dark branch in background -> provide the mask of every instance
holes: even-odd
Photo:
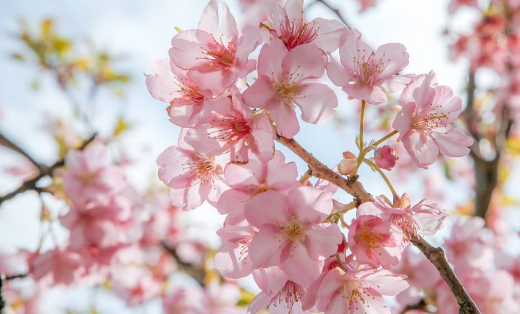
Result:
[[[334,7],[325,0],[316,0],[315,3],[320,3],[323,5],[336,15],[340,21],[344,23],[347,27],[351,28],[351,27],[339,9]]]
[[[0,206],[4,202],[11,199],[19,194],[23,193],[27,191],[31,191],[31,190],[39,192],[44,192],[45,190],[37,186],[37,183],[43,178],[48,176],[53,178],[54,172],[57,168],[63,167],[65,163],[65,159],[60,159],[49,167],[42,168],[42,169],[37,176],[25,182],[15,190],[1,197],[0,198]],[[96,133],[87,140],[77,149],[82,150],[96,138]]]
[[[176,262],[178,269],[192,277],[201,287],[205,287],[205,271],[202,267],[198,267],[190,263],[184,262],[178,255],[175,249],[169,246],[164,242],[160,242],[161,246],[169,253]]]
[[[44,166],[39,163],[36,161],[23,149],[10,140],[4,135],[0,132],[0,145],[12,150],[20,154],[30,161],[37,169],[41,172],[45,171]]]
[[[5,281],[9,281],[11,280],[24,278],[28,275],[26,274],[21,274],[6,276],[0,273],[0,313],[3,313],[3,311],[6,305],[6,302],[3,296],[3,286]]]
[[[293,139],[288,139],[277,135],[276,140],[288,148],[308,164],[314,176],[329,181],[354,197],[358,204],[373,201],[373,197],[366,191],[361,183],[356,178],[348,180],[336,173],[326,166],[307,151],[297,142]],[[477,307],[450,266],[444,253],[441,248],[434,247],[421,237],[417,236],[411,241],[429,260],[437,269],[455,297],[459,305],[459,314],[481,314]]]

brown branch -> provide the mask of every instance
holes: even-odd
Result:
[[[17,189],[1,197],[0,198],[0,206],[4,202],[9,200],[13,198],[19,194],[29,191],[33,191],[42,192],[45,190],[37,186],[37,183],[43,178],[48,176],[53,178],[54,172],[57,168],[63,167],[65,163],[65,159],[60,159],[49,167],[44,167],[42,172],[41,170],[38,175],[31,179],[22,183]],[[82,150],[96,138],[96,134],[94,134],[82,144],[79,150]]]
[[[201,287],[205,287],[205,278],[206,276],[205,271],[202,267],[198,267],[190,263],[184,262],[178,255],[175,249],[169,246],[164,242],[159,243],[172,257],[176,262],[178,269],[192,277]]]
[[[0,145],[12,150],[20,154],[30,161],[37,169],[41,172],[45,171],[44,166],[36,161],[34,158],[23,149],[10,140],[4,135],[0,132]]]
[[[430,261],[436,268],[453,293],[460,307],[459,314],[481,314],[476,305],[469,295],[452,269],[449,264],[442,248],[434,247],[421,237],[419,235],[411,241]],[[314,176],[328,181],[336,185],[354,197],[360,204],[366,202],[373,201],[372,197],[364,188],[361,182],[357,181],[357,177],[352,180],[348,180],[333,171],[317,159],[297,142],[293,139],[288,139],[277,135],[277,141],[286,146],[308,164]]]

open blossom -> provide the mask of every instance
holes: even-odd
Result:
[[[260,160],[265,162],[271,159],[274,154],[274,144],[275,134],[267,113],[252,113],[250,108],[244,105],[240,94],[237,92],[232,94],[231,99],[224,97],[229,102],[228,107],[220,112],[214,112],[208,123],[199,126],[193,129],[188,129],[185,140],[196,151],[202,154],[216,156],[228,152],[232,163],[243,164],[249,162],[249,151],[255,154]]]
[[[375,52],[365,43],[360,38],[361,34],[357,31],[350,31],[348,39],[339,49],[340,57],[340,63],[333,59],[327,64],[327,72],[329,77],[334,84],[342,88],[351,98],[365,101],[371,104],[381,104],[387,100],[387,94],[393,93],[402,90],[411,79],[409,75],[396,75],[408,65],[409,61],[409,56],[404,45],[393,43],[386,44],[378,48]]]
[[[77,253],[71,251],[63,250],[57,248],[37,255],[29,259],[29,271],[32,277],[36,280],[40,280],[45,277],[51,277],[54,284],[59,284],[70,285],[76,282],[84,270],[81,256]]]
[[[244,78],[256,68],[256,60],[249,60],[249,54],[253,52],[262,40],[257,30],[250,27],[245,28],[241,37],[238,32],[236,22],[227,5],[223,3],[223,16],[222,27],[219,26],[218,6],[216,1],[212,0],[206,7],[199,23],[199,29],[183,31],[176,35],[172,40],[172,47],[169,53],[171,59],[178,67],[187,71],[187,77],[203,91],[209,90],[216,96],[236,83],[237,79]]]
[[[261,291],[251,302],[248,308],[248,313],[255,314],[267,308],[271,314],[282,314],[286,313],[297,314],[310,314],[311,312],[302,310],[302,302],[307,289],[305,287],[290,281],[286,274],[278,267],[274,266],[257,270],[253,273],[253,277]]]
[[[63,183],[65,191],[70,198],[77,202],[85,202],[95,200],[104,202],[112,195],[121,191],[128,185],[123,170],[119,167],[113,164],[110,152],[106,146],[100,143],[95,143],[90,145],[82,151],[77,150],[73,150],[68,153],[65,160],[65,165],[70,169],[63,174]]]
[[[204,314],[219,314],[223,313],[232,314],[241,314],[244,312],[238,307],[236,305],[240,299],[240,287],[234,284],[226,283],[222,285],[213,280],[203,291],[203,295],[202,304],[204,308]]]
[[[399,263],[404,246],[402,243],[403,239],[403,234],[399,227],[388,221],[384,221],[379,217],[368,215],[361,215],[352,221],[349,231],[348,243],[350,249],[355,256],[358,262],[363,264],[367,264],[375,268],[381,266],[386,269],[390,269],[391,266],[395,266]]]
[[[467,155],[470,151],[468,147],[473,144],[473,139],[451,125],[459,115],[462,108],[462,100],[454,94],[448,86],[437,86],[434,71],[426,75],[418,76],[405,88],[400,98],[401,108],[392,125],[399,133],[399,138],[417,166],[425,169],[436,161],[439,149],[445,155],[453,157],[461,157]]]
[[[146,80],[146,84],[149,92],[155,99],[171,104],[167,109],[171,122],[182,127],[192,127],[208,118],[212,110],[222,105],[227,103],[226,99],[219,98],[213,99],[211,92],[207,90],[203,91],[194,83],[189,79],[185,70],[178,68],[169,58],[156,60],[152,65],[153,75],[147,75]]]
[[[251,158],[248,164],[244,165],[229,164],[225,167],[224,174],[225,181],[231,188],[224,192],[218,200],[217,207],[220,214],[227,214],[226,223],[235,224],[245,220],[244,209],[245,203],[257,195],[269,191],[277,191],[284,192],[301,184],[297,181],[298,172],[295,162],[285,163],[285,157],[280,151],[276,151],[273,158],[267,162],[262,162],[256,158]]]
[[[348,34],[348,29],[345,24],[335,20],[329,20],[321,18],[317,18],[307,23],[304,17],[304,0],[288,0],[285,4],[285,8],[273,1],[265,1],[261,4],[264,10],[268,13],[270,20],[261,24],[268,28],[272,36],[278,37],[285,45],[290,50],[301,45],[311,43],[317,46],[327,52],[333,52],[345,41]]]
[[[331,194],[312,187],[299,187],[292,190],[286,195],[279,192],[270,191],[257,195],[245,205],[245,215],[249,223],[254,227],[259,229],[249,246],[249,256],[257,267],[267,267],[280,265],[285,274],[293,281],[298,284],[307,285],[320,276],[323,260],[336,252],[338,244],[342,241],[343,237],[337,224],[322,224],[332,210],[332,201]]]
[[[391,314],[390,308],[384,304],[383,296],[395,296],[407,288],[408,284],[401,276],[395,275],[386,270],[366,269],[345,271],[339,268],[335,268],[327,273],[319,287],[316,308],[326,314]]]
[[[206,200],[212,203],[216,203],[220,195],[227,188],[221,177],[223,170],[221,165],[213,156],[201,155],[196,152],[182,140],[183,134],[181,134],[179,146],[172,146],[166,149],[157,159],[157,164],[159,167],[159,177],[165,184],[171,188],[170,194],[173,205],[184,210],[191,210],[197,208]]]
[[[295,110],[294,104],[298,105],[302,112],[302,120],[311,123],[319,125],[331,120],[335,115],[335,109],[338,104],[337,96],[327,85],[318,83],[307,83],[309,79],[319,78],[323,75],[327,58],[326,54],[316,46],[312,44],[301,45],[289,51],[279,39],[273,38],[270,43],[263,46],[259,55],[258,78],[253,85],[244,92],[244,101],[249,106],[262,108],[268,111],[271,118],[276,124],[279,134],[290,139],[299,132],[299,125]]]
[[[389,204],[384,197],[377,197],[374,202],[368,202],[364,203],[358,207],[357,215],[372,215],[380,217],[384,220],[392,222],[401,228],[405,235],[405,239],[409,239],[417,234],[424,235],[433,235],[441,228],[445,219],[448,215],[444,209],[440,208],[438,204],[425,200],[422,201],[415,206],[411,206],[410,200],[407,194],[405,194],[394,204]]]
[[[216,233],[221,238],[222,244],[215,256],[215,267],[222,276],[235,279],[246,277],[251,274],[254,268],[254,265],[249,256],[248,252],[250,243],[253,237],[256,233],[256,229],[248,225],[240,226],[226,225]]]

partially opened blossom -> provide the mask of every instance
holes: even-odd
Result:
[[[253,237],[256,233],[256,229],[248,225],[240,226],[226,225],[216,233],[221,238],[222,244],[215,256],[215,268],[219,271],[222,276],[235,279],[246,277],[251,274],[254,268],[254,265],[249,256],[249,245]]]
[[[296,314],[311,314],[311,311],[302,311],[302,304],[306,291],[306,287],[295,283],[289,280],[288,276],[277,266],[256,270],[253,274],[254,279],[261,291],[250,303],[248,310],[251,314],[255,314],[267,308],[271,314],[283,314],[287,313]]]
[[[384,220],[392,222],[401,228],[405,236],[405,240],[418,235],[433,235],[441,228],[445,219],[448,215],[445,209],[440,208],[438,204],[425,200],[422,201],[415,206],[411,206],[410,200],[407,194],[403,194],[403,196],[392,205],[383,197],[377,197],[374,202],[366,202],[359,206],[357,216],[366,215],[372,215],[380,217]]]
[[[66,250],[56,248],[41,254],[39,254],[29,259],[29,272],[35,280],[40,280],[44,278],[50,278],[53,284],[71,285],[77,281],[84,271],[82,264],[82,258],[78,253]]]
[[[393,168],[396,164],[398,158],[394,150],[389,145],[385,145],[376,149],[374,152],[374,160],[378,167],[382,169],[388,170],[392,170]]]
[[[435,162],[439,151],[445,155],[452,157],[461,157],[467,155],[471,149],[467,148],[473,144],[473,139],[459,130],[453,127],[452,123],[458,118],[462,108],[462,99],[453,93],[450,87],[436,85],[435,72],[431,71],[428,75],[419,75],[406,87],[401,96],[400,101],[402,107],[391,126],[399,132],[399,138],[418,167],[427,169],[429,165]]]
[[[316,46],[312,44],[301,45],[289,51],[280,39],[274,38],[269,43],[263,46],[260,52],[258,70],[259,77],[252,86],[245,91],[243,95],[245,103],[251,107],[265,108],[269,113],[270,117],[276,124],[278,133],[284,137],[291,138],[299,132],[299,125],[295,110],[294,103],[301,108],[303,121],[319,125],[331,120],[335,115],[335,109],[338,104],[337,97],[330,87],[324,84],[316,83],[310,83],[309,80],[321,77],[324,73],[327,57],[325,53]]]
[[[227,5],[223,4],[223,13],[222,26],[219,25],[218,5],[216,1],[212,0],[206,7],[199,23],[199,28],[180,32],[172,40],[172,47],[169,52],[170,58],[176,66],[187,71],[187,77],[193,82],[205,93],[208,89],[214,96],[219,94],[236,83],[238,78],[244,78],[256,68],[256,60],[249,60],[249,54],[253,52],[262,40],[257,30],[248,26],[244,30],[241,37],[238,32],[236,22]]]
[[[312,187],[299,187],[290,191],[288,195],[278,192],[270,191],[257,195],[245,205],[245,215],[249,223],[254,227],[259,229],[249,246],[249,256],[257,267],[267,267],[280,265],[285,274],[293,281],[298,284],[307,285],[320,276],[323,260],[336,252],[338,244],[342,241],[343,237],[337,225],[322,223],[332,211],[332,201],[331,194]]]
[[[230,189],[224,192],[218,200],[217,207],[220,214],[227,214],[226,222],[230,224],[236,224],[245,220],[244,211],[244,207],[245,203],[257,195],[269,191],[276,191],[287,192],[290,188],[301,185],[297,180],[298,174],[296,164],[293,162],[286,163],[284,155],[280,151],[276,151],[273,158],[267,162],[262,162],[256,158],[251,158],[248,164],[244,165],[228,164],[224,170],[224,178]]]
[[[156,60],[152,65],[153,74],[147,75],[146,82],[148,90],[153,97],[163,102],[170,103],[167,109],[171,122],[182,127],[192,127],[201,122],[205,122],[210,115],[211,111],[218,107],[227,103],[226,99],[220,98],[212,98],[213,94],[207,90],[202,91],[199,87],[188,78],[187,71],[179,68],[169,58]]]
[[[403,233],[399,227],[388,221],[384,221],[379,217],[368,215],[359,215],[352,222],[349,229],[348,242],[350,249],[356,257],[357,261],[362,264],[367,264],[375,268],[381,266],[386,269],[399,263],[404,246],[402,242],[403,240]]]
[[[95,143],[90,145],[85,150],[73,150],[68,153],[65,160],[65,165],[69,168],[63,175],[63,183],[65,191],[70,198],[77,202],[86,202],[90,200],[106,201],[112,195],[121,191],[128,186],[123,170],[113,163],[110,152],[106,146],[100,143]]]
[[[344,24],[336,20],[329,20],[321,18],[317,18],[309,22],[305,22],[304,11],[304,0],[288,0],[283,7],[274,1],[264,1],[261,5],[264,10],[268,13],[270,20],[261,24],[268,29],[271,35],[280,39],[289,50],[304,44],[312,43],[327,52],[334,52],[345,41],[348,34],[348,27]]]
[[[411,79],[409,75],[398,75],[409,63],[409,56],[404,46],[400,44],[394,43],[386,44],[378,48],[375,52],[365,43],[361,40],[359,31],[350,31],[347,41],[339,48],[340,58],[340,63],[333,59],[327,64],[327,72],[329,77],[334,84],[340,87],[353,99],[363,100],[368,103],[377,105],[387,101],[387,94],[400,91]]]
[[[390,308],[384,304],[383,296],[395,296],[404,290],[409,286],[401,276],[395,275],[386,270],[366,269],[346,271],[340,268],[336,268],[327,273],[319,287],[316,308],[320,311],[326,314],[391,314]]]
[[[231,162],[241,164],[249,162],[249,151],[256,155],[262,161],[267,162],[274,156],[274,144],[275,134],[268,115],[264,112],[253,113],[249,107],[245,106],[242,101],[242,96],[237,92],[230,95],[231,98],[225,97],[229,104],[228,107],[220,112],[214,112],[208,123],[203,124],[193,129],[188,129],[185,140],[198,153],[215,156],[229,152],[230,156]]]

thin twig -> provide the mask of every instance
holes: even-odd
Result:
[[[417,236],[411,241],[431,262],[435,266],[455,297],[460,307],[459,314],[481,314],[477,307],[450,266],[442,248],[434,247],[421,237]],[[317,177],[328,181],[336,185],[351,195],[360,203],[373,201],[372,196],[367,192],[359,180],[351,181],[344,178],[327,167],[306,150],[297,142],[293,139],[288,139],[277,135],[277,141],[286,146],[307,163],[312,170],[313,175]]]
[[[316,0],[316,3],[320,3],[322,4],[337,16],[340,21],[344,23],[347,27],[351,28],[351,27],[339,9],[334,7],[325,0]]]
[[[169,246],[164,242],[160,242],[161,246],[169,253],[176,262],[178,269],[192,277],[201,287],[205,287],[205,272],[202,267],[198,267],[190,263],[184,262],[178,255],[175,249]]]

